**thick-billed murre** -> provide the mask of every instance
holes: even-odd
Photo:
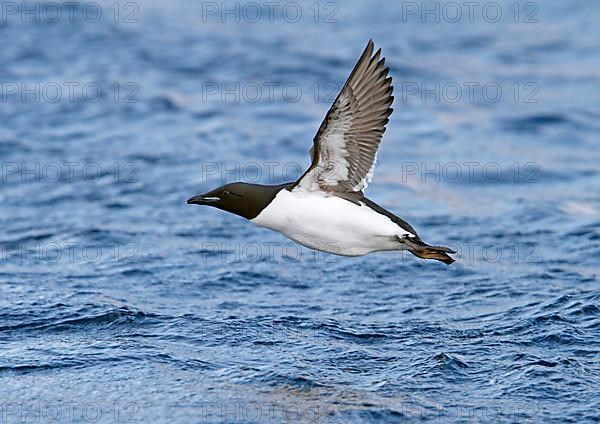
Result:
[[[407,250],[420,258],[433,259],[449,264],[454,261],[447,253],[456,253],[447,247],[426,245],[410,224],[363,196],[363,191],[371,180],[376,163],[377,150],[392,111],[393,89],[384,58],[380,58],[381,48],[374,53],[374,45],[371,39],[366,48],[321,125],[314,139],[311,150],[312,164],[298,181],[275,186],[251,184],[240,182],[227,184],[205,194],[192,197],[186,203],[212,206],[246,218],[257,225],[281,232],[289,238],[307,247],[339,255],[358,256],[378,251]]]

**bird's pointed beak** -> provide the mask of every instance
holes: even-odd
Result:
[[[211,196],[204,194],[206,195],[198,195],[191,198],[187,200],[187,204],[208,205],[212,203],[218,202],[221,198],[217,196]]]

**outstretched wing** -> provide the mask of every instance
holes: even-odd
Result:
[[[376,162],[377,150],[392,110],[393,95],[392,78],[388,76],[389,68],[385,68],[385,58],[380,59],[381,49],[373,54],[374,45],[371,39],[366,48],[320,127],[314,139],[311,151],[312,161],[311,166],[297,182],[294,189],[335,191],[341,193],[360,193],[371,180]]]

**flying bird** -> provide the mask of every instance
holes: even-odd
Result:
[[[186,203],[211,206],[244,217],[259,226],[280,232],[296,242],[313,249],[343,256],[360,256],[379,251],[408,251],[420,258],[437,260],[449,265],[454,261],[448,254],[456,253],[447,247],[429,245],[423,242],[413,227],[402,219],[365,197],[364,192],[373,175],[378,147],[392,111],[393,93],[392,81],[379,48],[374,54],[374,44],[371,39],[317,132],[310,153],[313,163],[297,181],[278,185],[262,185],[239,182],[227,184],[207,193],[190,198]]]

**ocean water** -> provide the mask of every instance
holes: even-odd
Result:
[[[0,423],[155,423],[574,422],[600,421],[600,140],[600,46],[600,6],[594,1],[481,2],[470,6],[460,2],[198,2],[170,1],[63,3],[3,2],[0,23],[0,164]],[[455,247],[457,262],[450,267],[397,252],[346,258],[313,252],[231,214],[185,204],[188,198],[227,182],[241,180],[274,184],[295,179],[309,163],[308,150],[320,122],[370,37],[383,49],[395,83],[395,110],[381,146],[378,169],[367,196],[410,222],[427,242]]]

